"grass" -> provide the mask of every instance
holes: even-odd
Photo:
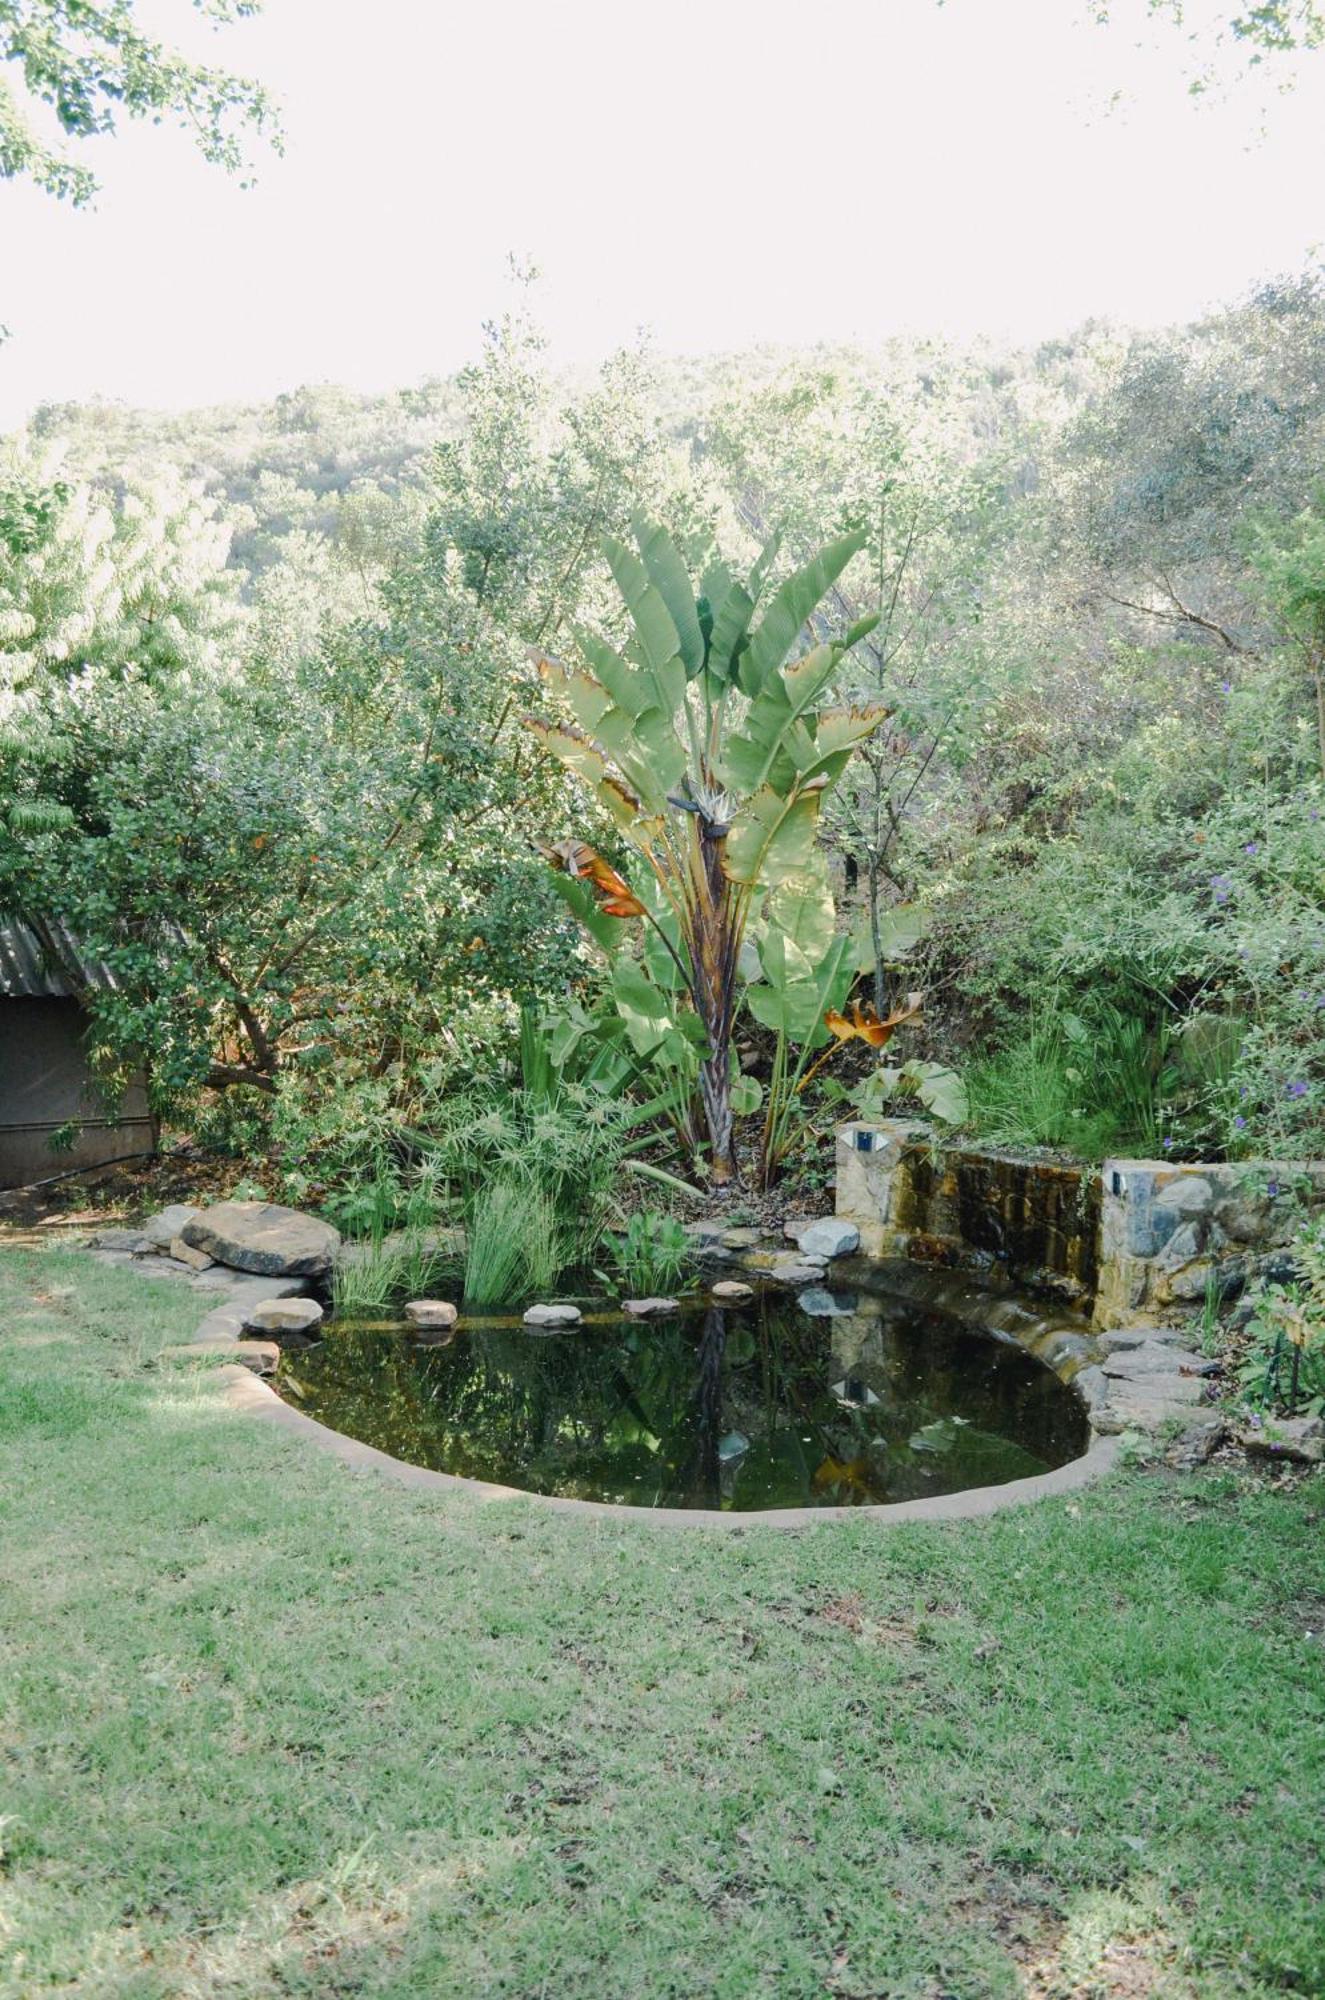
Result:
[[[331,1284],[336,1313],[355,1317],[382,1310],[406,1298],[428,1296],[450,1284],[457,1276],[459,1252],[444,1252],[431,1248],[432,1233],[406,1231],[393,1238],[363,1244],[358,1258],[337,1266]]]
[[[473,1200],[468,1214],[464,1298],[472,1306],[491,1306],[519,1303],[555,1287],[565,1260],[556,1216],[549,1198],[536,1183],[497,1177],[486,1183]]]
[[[1110,1151],[1129,1149],[1150,1157],[1160,1146],[1167,1041],[1164,1033],[1102,1001],[1087,1019],[1051,1005],[1032,1015],[1021,1034],[991,1055],[971,1065],[966,1077],[973,1129],[989,1144],[1019,1148],[1038,1146],[1067,1147],[1086,1158],[1100,1158]]]
[[[548,1996],[553,2000],[695,1995],[975,2000],[1157,1994],[1211,1999],[1325,1990],[1320,1800],[1325,1751],[1325,1574],[1319,1477],[1292,1487],[1131,1473],[1080,1497],[961,1526],[842,1525],[711,1537],[394,1488],[231,1411],[208,1372],[151,1360],[198,1312],[184,1290],[66,1252],[0,1252],[0,1746],[0,1991],[16,2000],[55,1991],[110,2000],[247,2000],[247,1996]]]

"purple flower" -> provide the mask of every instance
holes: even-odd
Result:
[[[1224,693],[1230,693],[1232,686],[1231,682],[1226,680],[1221,683],[1221,688]]]
[[[1243,851],[1250,855],[1255,855],[1258,851],[1258,842],[1252,841],[1244,845]]]
[[[1162,1146],[1165,1151],[1171,1149],[1174,1143],[1172,1137],[1165,1137],[1162,1142]]]
[[[1276,1198],[1280,1191],[1280,1187],[1277,1181],[1272,1181],[1267,1184],[1266,1194],[1271,1198]]]
[[[1230,878],[1221,874],[1217,874],[1210,879],[1210,885],[1213,891],[1216,902],[1220,904],[1227,902],[1232,886]]]
[[[1241,1129],[1245,1128],[1247,1120],[1240,1114],[1235,1117],[1233,1122],[1236,1129]]]
[[[1286,1087],[1286,1095],[1291,1098],[1298,1099],[1305,1097],[1308,1093],[1309,1087],[1307,1081],[1296,1080],[1289,1083]]]

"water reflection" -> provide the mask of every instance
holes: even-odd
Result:
[[[320,1343],[282,1358],[281,1392],[323,1421],[414,1463],[541,1492],[656,1507],[760,1508],[895,1500],[1010,1480],[1065,1462],[1085,1448],[1086,1425],[1079,1403],[1053,1375],[1017,1348],[901,1297],[846,1296],[833,1316],[806,1315],[784,1293],[738,1311],[699,1306],[670,1320],[641,1323],[590,1309],[583,1326],[551,1337],[533,1336],[510,1318],[471,1318],[443,1345],[423,1344],[400,1326],[332,1324]]]

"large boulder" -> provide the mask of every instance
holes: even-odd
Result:
[[[328,1275],[341,1238],[333,1227],[311,1216],[277,1204],[254,1201],[228,1201],[211,1206],[186,1223],[180,1232],[185,1243],[202,1250],[229,1267],[262,1276],[319,1278]]]

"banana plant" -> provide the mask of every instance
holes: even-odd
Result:
[[[759,1182],[765,1191],[774,1184],[784,1159],[807,1131],[800,1111],[806,1087],[847,1041],[858,1037],[879,1048],[886,1045],[896,1028],[919,1018],[922,996],[914,992],[882,1021],[870,1006],[853,1005],[850,1018],[840,1011],[857,976],[871,965],[870,950],[855,938],[837,934],[833,899],[822,863],[809,872],[780,884],[764,899],[752,951],[745,954],[745,968],[752,975],[744,997],[752,1015],[775,1034],[773,1061],[764,1098],[764,1117],[759,1160]]]
[[[592,935],[611,948],[603,927],[634,919],[646,925],[671,965],[704,1033],[699,1090],[713,1182],[723,1185],[737,1176],[733,1119],[731,1045],[741,947],[756,899],[812,866],[822,797],[888,712],[885,707],[831,708],[825,702],[845,653],[878,622],[872,617],[790,659],[805,627],[866,538],[855,532],[830,544],[764,599],[775,547],[767,549],[744,582],[717,561],[705,571],[697,594],[678,549],[663,529],[639,516],[634,523],[637,551],[609,538],[603,550],[630,617],[631,638],[623,651],[586,627],[573,628],[581,662],[570,665],[535,651],[537,669],[562,713],[558,719],[525,718],[542,744],[587,785],[656,886],[656,910],[583,841],[569,841],[545,851],[580,894],[576,905],[585,916],[592,896]]]

